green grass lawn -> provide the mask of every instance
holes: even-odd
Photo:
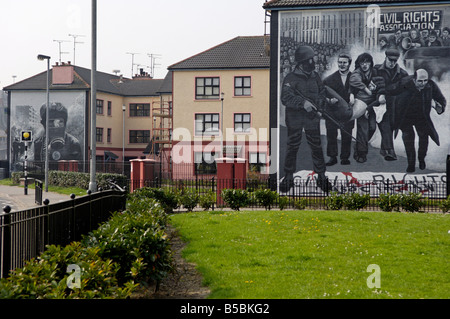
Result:
[[[204,278],[204,282],[212,291],[210,298],[241,298],[245,299],[260,298],[276,299],[315,298],[391,298],[395,299],[450,298],[450,216],[441,214],[368,212],[345,211],[216,211],[175,214],[171,216],[171,224],[177,228],[188,245],[182,253],[188,261],[196,263]],[[366,269],[373,263],[380,267],[380,288],[368,288],[368,277],[375,273]],[[369,283],[376,283],[370,278]]]
[[[87,194],[87,191],[81,188],[75,187],[62,187],[49,185],[48,187],[48,191],[62,194],[71,195],[72,193],[76,195],[77,196],[82,196]],[[11,178],[8,178],[0,180],[0,185],[12,186],[16,186],[23,187],[18,184],[13,183]],[[28,185],[28,188],[33,189],[34,189],[36,184],[32,183]]]

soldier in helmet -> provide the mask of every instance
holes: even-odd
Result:
[[[81,147],[77,138],[66,132],[66,126],[68,114],[66,108],[61,103],[58,102],[49,104],[49,129],[48,127],[49,137],[48,143],[49,157],[49,161],[70,160],[81,160]],[[43,161],[45,158],[45,152],[46,148],[45,144],[46,110],[46,103],[40,107],[41,124],[44,126],[43,134],[38,137],[35,142],[35,161]]]
[[[289,73],[283,81],[281,96],[281,102],[286,106],[285,118],[287,129],[287,145],[284,166],[284,171],[285,175],[280,187],[280,191],[287,192],[293,185],[293,175],[296,170],[297,155],[304,130],[306,138],[311,151],[314,172],[318,174],[317,185],[324,191],[331,190],[331,186],[325,174],[326,168],[321,142],[320,131],[320,117],[317,111],[325,108],[326,103],[325,88],[320,77],[315,71],[314,52],[312,48],[308,46],[299,46],[295,53],[296,66],[293,72]]]

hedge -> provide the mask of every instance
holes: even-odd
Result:
[[[49,171],[48,178],[48,184],[53,186],[66,187],[78,187],[84,189],[88,189],[90,181],[90,173],[85,173],[65,171]],[[118,185],[122,187],[127,185],[127,176],[119,174],[103,173],[96,173],[96,180],[98,187],[105,189],[109,189],[110,187],[108,180],[114,180]],[[23,172],[13,172],[11,175],[12,183],[19,184],[20,180],[23,176]]]

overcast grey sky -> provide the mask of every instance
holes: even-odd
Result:
[[[111,73],[118,69],[126,78],[131,76],[132,56],[126,52],[139,53],[134,56],[134,62],[150,74],[151,59],[148,54],[156,54],[155,78],[164,78],[168,66],[238,36],[263,35],[265,13],[262,7],[264,0],[119,0],[97,0],[97,71]],[[37,60],[37,54],[50,55],[52,65],[59,61],[59,43],[53,40],[62,40],[68,42],[61,42],[61,52],[68,52],[61,55],[62,62],[73,61],[74,38],[68,34],[76,35],[76,42],[83,42],[76,45],[75,65],[91,68],[91,0],[0,0],[1,55],[0,64],[0,87],[4,87],[32,76],[46,70],[46,62]]]

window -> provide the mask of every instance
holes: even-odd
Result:
[[[96,142],[101,142],[99,143],[103,142],[103,128],[96,128]]]
[[[208,152],[203,153],[201,152],[196,152],[194,153],[195,173],[197,175],[210,174],[216,174],[217,172],[217,168],[215,160],[215,152],[208,153]]]
[[[107,130],[107,143],[111,143],[111,140],[112,130],[113,129],[109,128]]]
[[[219,99],[220,91],[220,82],[219,77],[208,77],[202,78],[204,77],[200,78],[196,78],[196,91],[195,95],[196,99]]]
[[[149,117],[150,115],[150,104],[130,104],[130,111],[129,113],[130,117]]]
[[[110,101],[108,101],[107,106],[107,115],[110,116],[112,115],[112,102]]]
[[[235,77],[234,86],[234,95],[237,96],[250,96],[251,94],[251,77],[247,76],[245,77]]]
[[[103,100],[96,100],[96,113],[99,114],[103,114],[103,110],[104,102]]]
[[[196,114],[195,117],[195,135],[211,135],[218,134],[219,132],[219,114],[217,113],[213,113],[211,114]]]
[[[246,133],[250,132],[251,118],[251,117],[250,113],[242,113],[238,114],[234,114],[234,131],[237,133]]]
[[[150,141],[150,130],[130,130],[129,135],[129,142],[132,143],[149,143]]]
[[[266,154],[264,153],[249,153],[249,170],[252,171],[256,172],[265,173],[266,171]]]

